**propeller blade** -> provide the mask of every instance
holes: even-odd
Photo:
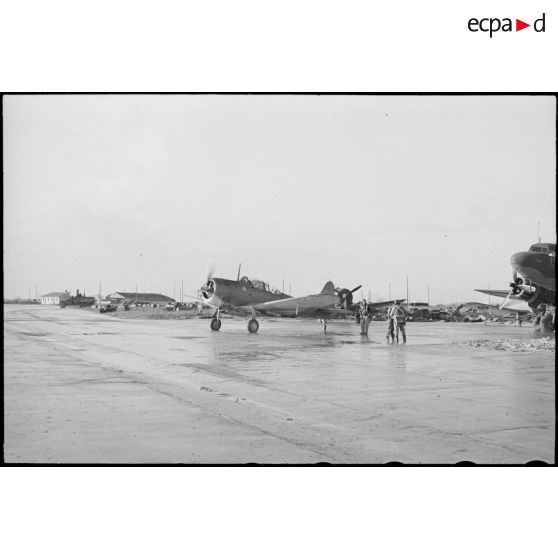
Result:
[[[362,285],[360,285],[358,286],[349,292],[351,293],[351,294],[359,290],[360,288],[361,290]]]
[[[511,290],[510,290],[507,297],[506,298],[500,307],[501,310],[505,308],[505,307],[509,301],[513,291]]]
[[[208,259],[206,267],[206,278],[205,283],[207,283],[213,276],[215,271],[216,265],[216,260],[212,259]]]

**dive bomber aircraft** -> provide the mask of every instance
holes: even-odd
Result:
[[[346,316],[354,312],[353,293],[360,289],[361,285],[351,290],[344,288],[336,288],[331,281],[326,282],[321,292],[301,297],[293,297],[275,289],[271,289],[267,283],[246,277],[238,277],[236,281],[232,280],[212,277],[208,275],[207,281],[201,288],[202,302],[215,308],[210,324],[211,330],[218,331],[221,327],[220,313],[231,311],[249,314],[248,329],[249,333],[256,333],[260,327],[256,318],[258,314],[277,317],[312,317],[319,318],[326,332],[327,318]],[[372,308],[385,306],[393,303],[393,300],[369,304]]]

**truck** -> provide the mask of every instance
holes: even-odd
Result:
[[[70,296],[60,301],[60,308],[73,307],[79,307],[81,308],[94,306],[95,302],[95,297],[88,297],[80,293],[79,289],[78,289],[75,296]]]

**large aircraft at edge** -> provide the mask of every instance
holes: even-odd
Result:
[[[556,291],[555,269],[556,244],[539,242],[531,246],[528,251],[519,252],[512,255],[510,261],[513,273],[509,291],[501,290],[497,291],[477,289],[476,291],[505,298],[502,308],[504,308],[510,299],[524,300],[536,314],[535,327],[546,332],[555,331]]]

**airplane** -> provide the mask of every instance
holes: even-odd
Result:
[[[499,306],[495,305],[475,302],[469,302],[462,304],[456,309],[457,313],[464,317],[464,321],[483,321],[487,319],[493,319],[498,321],[503,320],[515,320],[516,317],[519,317],[520,321],[525,321],[533,313],[525,301],[514,301],[508,304],[504,310]]]
[[[524,300],[536,315],[535,324],[536,329],[546,332],[555,332],[556,290],[555,270],[556,248],[556,243],[543,243],[539,242],[531,246],[528,251],[519,252],[512,255],[510,261],[513,273],[509,291],[498,291],[475,289],[475,291],[506,298],[500,309],[506,307],[509,300]]]
[[[352,289],[342,288],[336,288],[331,281],[327,281],[320,293],[299,297],[292,297],[276,289],[271,289],[266,282],[245,277],[238,277],[236,281],[232,280],[212,277],[208,275],[207,282],[201,287],[202,303],[216,308],[209,327],[214,331],[218,331],[222,325],[220,317],[221,312],[237,312],[251,315],[248,324],[248,331],[255,334],[259,328],[259,324],[256,318],[258,314],[276,317],[315,317],[320,319],[325,333],[328,318],[346,316],[354,313],[353,294],[360,289],[361,285]],[[389,305],[394,301],[386,301],[369,304],[372,308]]]

